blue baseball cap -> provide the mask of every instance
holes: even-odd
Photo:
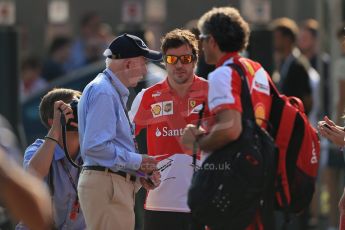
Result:
[[[104,51],[103,55],[106,57],[113,59],[122,59],[143,56],[147,59],[153,60],[154,61],[158,61],[162,60],[162,55],[159,51],[150,50],[144,42],[139,37],[129,34],[125,33],[115,38],[110,44],[108,48]]]

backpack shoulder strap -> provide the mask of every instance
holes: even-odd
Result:
[[[278,97],[280,93],[277,88],[273,82],[271,78],[268,78],[269,83],[270,87],[270,90],[271,94],[277,97]]]
[[[243,112],[243,118],[251,120],[255,122],[255,118],[254,114],[253,107],[251,99],[250,90],[248,81],[244,71],[240,65],[233,63],[227,65],[229,66],[229,67],[237,71],[239,75],[241,78],[241,84],[242,88],[241,93],[241,100]]]

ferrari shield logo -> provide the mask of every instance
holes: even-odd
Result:
[[[190,100],[190,102],[189,103],[191,108],[194,108],[196,104],[196,101],[194,100]]]

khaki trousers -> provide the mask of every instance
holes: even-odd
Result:
[[[136,188],[136,183],[119,175],[108,172],[104,172],[91,170],[82,170],[79,180],[78,187],[78,192],[81,208],[85,219],[87,230],[133,230],[135,225],[134,203]]]

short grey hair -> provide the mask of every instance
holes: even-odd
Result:
[[[106,68],[109,68],[109,66],[113,60],[113,59],[107,57],[105,60]]]

